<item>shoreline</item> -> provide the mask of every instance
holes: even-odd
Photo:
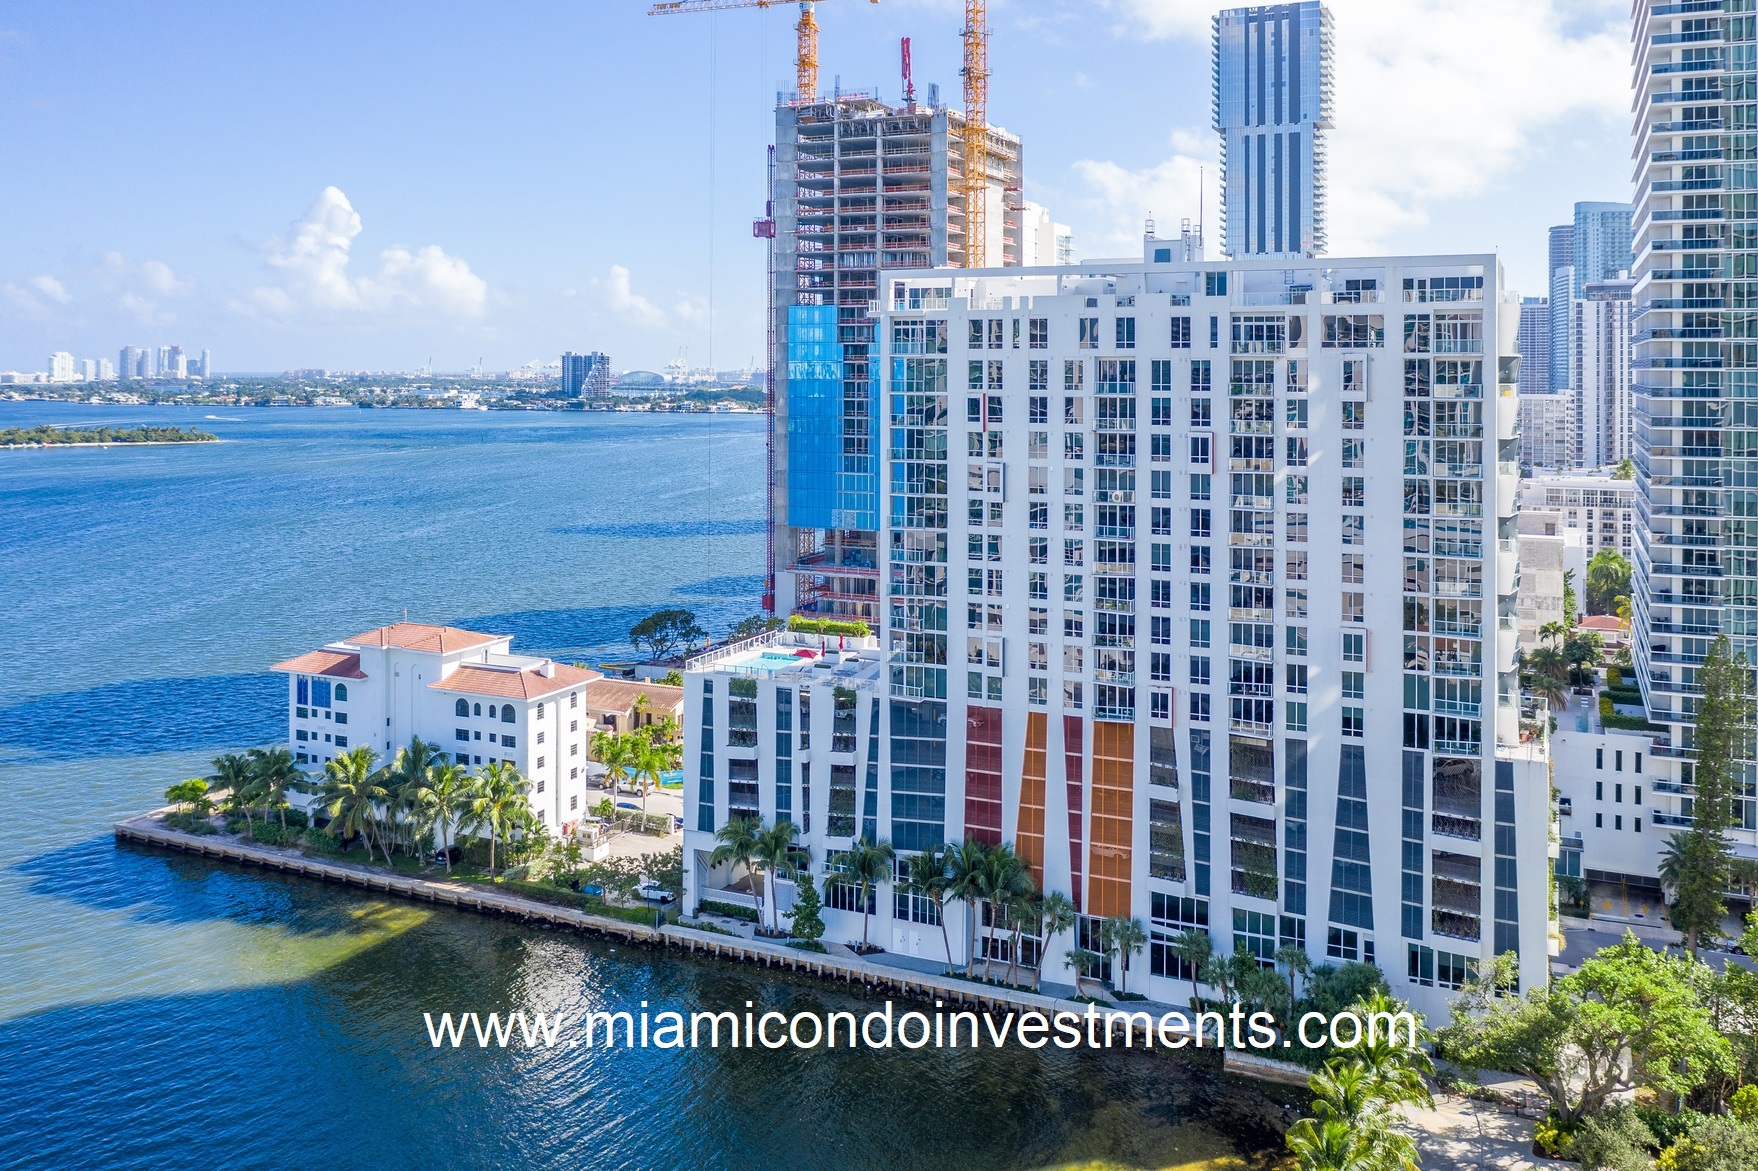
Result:
[[[0,451],[23,450],[50,450],[88,448],[154,447],[159,446],[209,446],[229,442],[219,437],[203,440],[171,440],[41,443],[0,444]]]

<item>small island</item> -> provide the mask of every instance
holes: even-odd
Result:
[[[176,426],[141,426],[122,428],[105,426],[80,428],[45,425],[29,428],[15,428],[0,430],[0,448],[45,446],[129,444],[172,444],[218,442],[218,437],[214,434]]]

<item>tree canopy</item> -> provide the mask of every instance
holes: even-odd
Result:
[[[706,640],[707,634],[697,623],[694,613],[685,609],[664,609],[652,613],[635,624],[629,631],[630,641],[638,648],[645,647],[652,659],[661,661],[671,657],[675,650],[687,650],[697,642]]]

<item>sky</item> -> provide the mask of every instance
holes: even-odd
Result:
[[[732,370],[757,363],[763,350],[765,253],[750,224],[761,213],[776,91],[793,88],[794,5],[650,18],[644,0],[524,0],[510,4],[305,0],[295,6],[172,0],[0,3],[0,369],[45,370],[52,350],[112,359],[123,345],[210,348],[219,371],[272,372],[290,368],[504,370],[573,350],[605,350],[617,369],[656,369],[675,359]],[[1329,138],[1330,254],[1499,251],[1514,288],[1544,293],[1545,231],[1580,200],[1628,200],[1631,189],[1628,0],[1334,0],[1336,126]],[[1217,140],[1210,126],[1210,19],[1217,6],[1195,0],[990,0],[990,120],[1024,139],[1025,193],[1073,228],[1079,257],[1136,256],[1146,216],[1165,229],[1207,211],[1211,256],[1219,249]],[[820,0],[821,84],[900,97],[899,38],[910,36],[919,95],[932,83],[958,104],[962,0]]]

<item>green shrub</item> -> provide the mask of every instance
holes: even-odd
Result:
[[[1670,1146],[1662,1155],[1660,1165],[1670,1171],[1749,1171],[1758,1165],[1758,1130],[1725,1117],[1708,1117],[1697,1115],[1695,1124],[1686,1135]]]
[[[1623,1105],[1613,1105],[1584,1120],[1574,1136],[1571,1148],[1573,1157],[1579,1160],[1586,1171],[1651,1171],[1652,1164],[1648,1152],[1657,1145],[1654,1134],[1634,1109]]]
[[[751,922],[759,922],[760,918],[756,909],[748,907],[711,900],[703,900],[698,903],[699,913],[714,914],[729,918],[734,918]]]
[[[871,631],[866,623],[856,620],[840,620],[824,618],[808,618],[795,614],[788,620],[788,631],[798,633],[815,634],[823,636],[843,636],[863,638],[871,637]]]
[[[304,829],[310,826],[310,816],[304,811],[289,807],[285,809],[277,816],[277,820],[284,816],[286,826],[290,829]]]
[[[1565,1128],[1552,1112],[1535,1123],[1534,1143],[1538,1153],[1550,1158],[1563,1159],[1569,1157],[1573,1144],[1573,1128]]]
[[[1621,686],[1623,682],[1623,672],[1616,666],[1607,667],[1606,674],[1606,681],[1609,687],[1616,688]]]
[[[825,944],[817,940],[792,940],[787,945],[792,948],[804,951],[822,954],[827,954],[828,950]]]
[[[326,830],[313,828],[305,831],[304,838],[307,846],[319,852],[333,854],[341,853],[342,847],[341,839],[337,835]]]
[[[220,832],[205,816],[196,813],[182,812],[175,812],[164,815],[163,823],[167,828],[190,834],[201,835],[212,835]]]
[[[250,833],[251,839],[263,845],[280,846],[289,843],[297,838],[299,831],[291,829],[283,831],[278,822],[271,821],[266,823],[256,823],[251,828]]]
[[[1729,1100],[1730,1111],[1736,1120],[1747,1125],[1758,1125],[1758,1084],[1748,1084],[1737,1090]]]

